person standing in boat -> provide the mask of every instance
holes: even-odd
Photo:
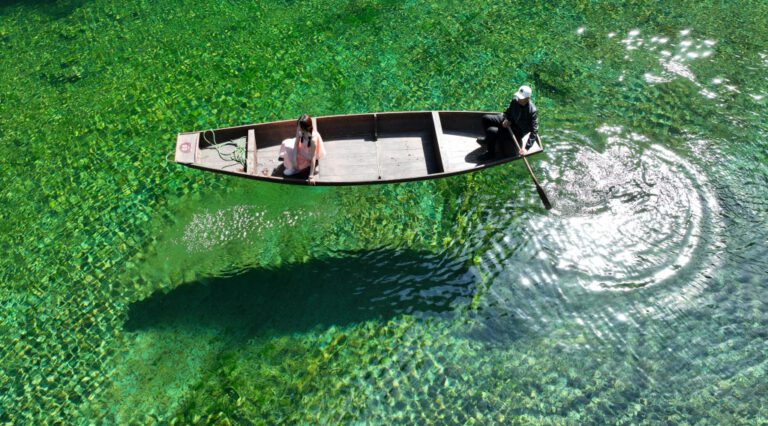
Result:
[[[538,124],[537,109],[531,100],[532,90],[529,86],[523,85],[516,92],[506,111],[502,114],[487,114],[482,116],[482,125],[486,136],[478,139],[478,143],[486,146],[487,152],[479,157],[480,162],[495,159],[499,142],[505,142],[510,143],[514,146],[513,151],[524,156],[538,137]],[[510,128],[519,142],[524,145],[519,151],[509,134],[506,128]],[[523,137],[530,132],[528,140],[524,142]]]
[[[325,156],[325,150],[321,135],[314,129],[312,117],[304,113],[297,121],[297,129],[295,138],[283,141],[279,155],[283,158],[284,166],[284,176],[291,176],[308,171],[308,183],[314,186],[316,179],[316,173],[319,172],[319,160]]]

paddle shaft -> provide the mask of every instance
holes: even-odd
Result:
[[[541,200],[544,205],[545,209],[550,210],[552,206],[539,182],[534,173],[527,159],[522,152],[522,147],[511,129],[508,127],[506,127],[519,151],[520,155],[523,159],[530,175],[535,185],[538,194]]]

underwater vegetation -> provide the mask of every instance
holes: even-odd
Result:
[[[768,7],[763,1],[721,2],[461,2],[366,0],[336,1],[10,1],[0,2],[0,139],[7,152],[0,164],[0,424],[86,423],[149,424],[768,424],[766,359],[768,241],[766,88]],[[315,115],[402,110],[501,110],[516,85],[532,85],[547,154],[533,163],[556,207],[549,215],[542,209],[524,168],[511,166],[434,181],[370,187],[300,188],[249,182],[180,167],[168,161],[177,132]]]

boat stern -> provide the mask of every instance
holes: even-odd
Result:
[[[183,164],[190,164],[195,162],[199,145],[199,132],[194,132],[192,133],[182,133],[178,134],[177,138],[175,156],[175,162]]]

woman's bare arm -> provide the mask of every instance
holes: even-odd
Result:
[[[301,142],[301,132],[298,128],[297,133],[294,142],[294,148],[292,154],[293,158],[293,162],[292,163],[294,168],[298,168],[298,154],[299,146]]]
[[[315,175],[315,171],[317,160],[318,150],[318,146],[317,139],[313,137],[313,141],[310,148],[312,153],[311,160],[309,178],[310,183],[314,183]]]

